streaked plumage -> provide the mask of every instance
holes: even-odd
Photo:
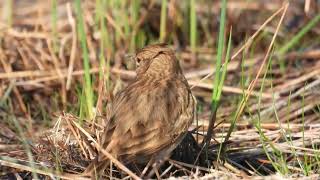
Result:
[[[173,149],[180,143],[192,122],[194,117],[195,102],[188,84],[183,74],[178,61],[172,50],[162,43],[145,47],[137,52],[134,58],[137,64],[137,76],[134,81],[116,95],[113,104],[111,117],[106,127],[102,136],[102,147],[104,148],[120,161],[125,164],[133,162],[136,163],[147,163],[152,157],[155,161],[168,157]],[[99,155],[98,159],[88,167],[96,167],[100,172],[106,168],[108,164],[108,160],[103,155]]]

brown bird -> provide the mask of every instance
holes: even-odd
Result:
[[[131,163],[144,164],[150,161],[157,163],[166,159],[181,141],[185,135],[194,118],[195,102],[187,81],[183,74],[178,60],[173,51],[164,44],[156,44],[147,46],[137,52],[134,58],[137,66],[136,71],[137,75],[134,81],[116,95],[113,104],[111,117],[101,137],[102,142],[101,146],[113,156],[125,164]],[[109,164],[109,160],[101,153],[91,165],[87,168],[86,172],[101,172],[107,168]]]

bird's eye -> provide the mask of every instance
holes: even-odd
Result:
[[[136,62],[139,64],[141,61],[141,59],[139,58],[137,58]]]

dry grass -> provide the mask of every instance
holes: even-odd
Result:
[[[320,58],[319,23],[302,36],[298,44],[292,46],[289,51],[279,53],[280,49],[288,42],[295,37],[306,24],[319,13],[319,3],[311,1],[291,2],[282,23],[279,23],[284,7],[283,1],[228,1],[227,33],[232,26],[233,55],[229,63],[220,106],[217,113],[216,126],[207,157],[199,145],[208,128],[214,70],[215,50],[220,2],[216,1],[209,3],[200,2],[196,4],[197,22],[197,47],[189,47],[187,20],[183,19],[189,9],[174,1],[168,1],[168,11],[166,31],[162,38],[175,48],[187,78],[198,101],[198,119],[189,130],[193,133],[177,149],[171,159],[162,169],[162,178],[208,179],[217,178],[224,179],[237,178],[271,179],[294,178],[318,179],[320,164]],[[83,93],[85,69],[83,63],[76,18],[73,2],[66,0],[57,1],[57,20],[53,22],[51,4],[45,1],[14,1],[6,0],[0,2],[0,47],[0,177],[30,178],[32,171],[43,177],[58,177],[66,179],[80,178],[80,174],[99,149],[99,134],[102,130],[103,118],[108,116],[109,106],[114,94],[134,78],[135,74],[132,62],[126,60],[126,56],[144,44],[155,42],[160,35],[161,4],[157,1],[142,2],[136,19],[125,9],[132,6],[127,2],[121,7],[113,9],[107,8],[103,15],[109,37],[105,49],[100,49],[105,37],[96,22],[96,4],[92,1],[82,3],[90,65],[90,73],[93,81],[95,121],[90,121],[83,116]],[[251,94],[229,139],[225,144],[227,149],[222,163],[216,159],[219,148],[232,124],[230,122],[240,103],[241,97]],[[111,157],[114,164],[114,176],[136,179],[140,178],[119,162]],[[275,40],[268,57],[266,51],[275,33]],[[101,52],[104,56],[106,65],[101,71]],[[8,10],[11,6],[15,7],[13,11]],[[248,85],[254,80],[255,86]],[[208,168],[208,163],[214,166]]]

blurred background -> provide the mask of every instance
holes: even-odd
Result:
[[[186,1],[166,0],[108,1],[104,0],[88,1],[81,1],[80,7],[81,20],[77,15],[77,1],[55,0],[46,1],[28,0],[4,0],[0,2],[1,14],[1,65],[0,96],[11,99],[16,106],[14,111],[19,115],[28,115],[35,121],[51,118],[52,113],[63,110],[79,113],[81,91],[83,87],[84,61],[88,61],[94,94],[93,99],[96,104],[99,81],[99,66],[107,69],[104,73],[106,77],[106,96],[102,95],[102,103],[110,100],[112,94],[123,86],[132,76],[131,71],[135,69],[133,62],[126,57],[145,45],[164,41],[175,49],[182,65],[186,76],[191,80],[196,81],[213,71],[216,60],[221,1]],[[299,77],[303,71],[310,71],[315,68],[319,58],[319,1],[311,0],[297,0],[291,1],[274,44],[273,54],[285,54],[285,58],[273,60],[274,91],[283,91],[287,80]],[[227,4],[227,18],[225,23],[226,35],[232,30],[232,46],[231,55],[235,54],[252,36],[271,15],[281,8],[286,1],[274,0],[270,1],[230,0]],[[230,86],[231,90],[227,88],[222,98],[229,98],[241,93],[240,77],[242,73],[245,77],[244,88],[252,80],[270,43],[280,18],[280,14],[262,29],[247,48],[231,60],[225,85]],[[200,88],[194,88],[195,94],[199,95],[199,104],[210,102],[211,87],[213,75],[209,79],[199,84]],[[288,42],[298,36],[298,40],[288,47]],[[310,21],[314,21],[310,28],[305,29]],[[13,89],[5,94],[11,84]],[[244,67],[242,70],[239,62],[243,62]],[[83,49],[83,41],[86,45],[85,53]],[[85,34],[81,32],[81,23]],[[239,88],[239,92],[233,88]],[[103,108],[98,110],[104,112]]]

